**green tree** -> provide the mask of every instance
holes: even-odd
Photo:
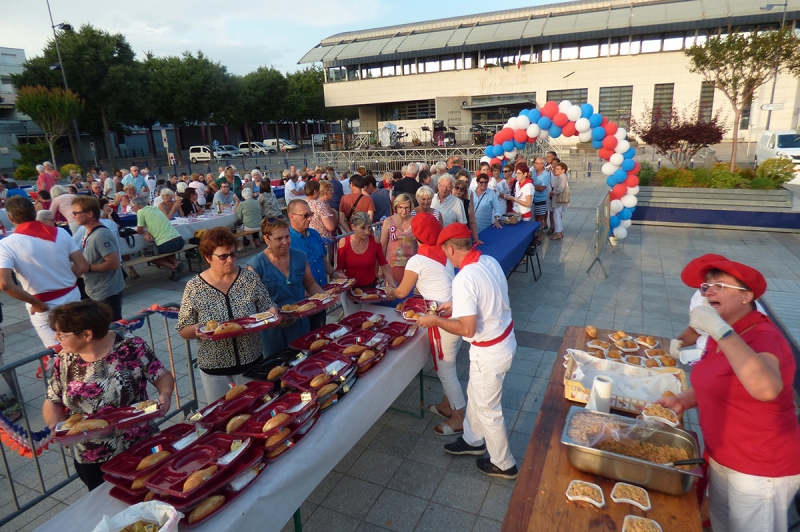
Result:
[[[245,105],[250,107],[248,112],[252,112],[253,123],[264,123],[273,122],[275,127],[275,137],[280,138],[279,127],[280,120],[284,117],[284,112],[289,84],[287,78],[278,70],[273,67],[263,66],[243,77]]]
[[[297,123],[297,138],[300,138],[299,125],[301,121],[312,120],[319,120],[325,118],[324,89],[323,91],[324,78],[323,69],[315,64],[302,70],[287,75],[288,84],[284,117]]]
[[[689,70],[702,76],[705,81],[711,84],[725,95],[734,111],[733,122],[733,139],[730,172],[735,171],[739,127],[742,111],[749,106],[757,89],[771,79],[775,73],[787,69],[792,56],[798,49],[798,39],[790,28],[786,27],[778,31],[743,33],[730,31],[728,35],[711,36],[703,46],[695,44],[684,52],[690,60]]]
[[[183,147],[178,129],[186,124],[190,96],[185,85],[185,80],[188,74],[185,63],[181,57],[174,56],[162,57],[156,57],[148,53],[144,62],[145,69],[149,72],[152,111],[154,119],[163,126],[171,123],[175,129],[176,147],[176,156],[180,161]]]
[[[35,140],[19,144],[13,145],[13,148],[21,155],[13,161],[20,165],[30,165],[35,166],[43,161],[48,160],[51,156],[50,148],[48,143],[40,139]]]
[[[67,132],[73,119],[77,118],[83,110],[83,104],[80,98],[72,91],[58,87],[49,89],[40,85],[33,87],[23,87],[19,89],[16,104],[17,108],[23,113],[27,114],[37,124],[41,127],[45,134],[45,138],[49,145],[52,159],[54,166],[56,162],[54,145],[56,140]]]

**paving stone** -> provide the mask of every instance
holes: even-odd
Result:
[[[381,486],[349,476],[345,476],[328,495],[321,504],[322,507],[334,510],[356,518],[362,520],[364,519],[383,490]]]
[[[432,499],[433,501],[468,512],[473,511],[481,505],[488,490],[490,485],[490,481],[481,479],[468,477],[450,472],[448,472],[442,480]],[[486,478],[475,466],[475,458],[469,457],[473,468]]]
[[[498,532],[500,529],[502,524],[500,521],[496,521],[483,517],[479,516],[476,520],[471,532]]]
[[[380,496],[367,516],[366,521],[397,532],[412,531],[419,520],[428,504],[426,500],[408,495],[397,491],[387,489]]]
[[[463,532],[471,529],[476,519],[476,515],[431,502],[426,508],[415,530],[417,532]]]
[[[380,452],[373,449],[367,449],[356,461],[347,473],[348,475],[377,484],[385,486],[391,479],[394,474],[403,462],[402,458],[392,455]]]
[[[480,510],[479,515],[500,521],[504,518],[514,488],[492,484],[489,488]]]
[[[387,425],[381,431],[373,440],[369,447],[370,449],[393,455],[401,458],[405,458],[414,446],[419,438],[419,433],[409,431]],[[427,425],[427,423],[422,428],[421,433]],[[431,418],[427,418],[429,423]],[[407,418],[412,416],[405,415]]]
[[[312,492],[307,499],[310,502],[316,504],[320,504],[334,488],[339,481],[343,478],[342,474],[332,470],[316,487]]]
[[[446,470],[429,465],[413,461],[405,460],[397,471],[389,483],[387,487],[407,494],[426,499],[431,499],[445,473]]]
[[[358,528],[360,521],[355,518],[324,507],[319,507],[307,521],[303,523],[303,532],[353,532]]]

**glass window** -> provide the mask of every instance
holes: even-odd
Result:
[[[661,38],[659,34],[655,36],[647,36],[643,38],[641,48],[641,53],[653,53],[661,51]]]
[[[547,91],[547,101],[551,101],[560,102],[564,100],[568,100],[574,105],[581,105],[588,102],[588,88],[581,88],[579,89],[573,89],[561,90]]]
[[[541,53],[540,57],[542,62],[550,62],[551,60],[551,52],[549,48],[544,48]]]
[[[411,59],[403,62],[403,75],[409,75],[417,73],[417,67],[415,59]]]
[[[454,56],[445,56],[441,58],[441,71],[450,71],[456,69],[456,60]],[[459,62],[461,59],[459,56]]]
[[[630,55],[631,45],[630,47],[630,43],[627,39],[622,41],[619,44],[619,55]]]
[[[656,84],[655,86],[652,110],[654,118],[659,114],[664,117],[668,117],[671,113],[673,104],[674,86],[672,82],[667,84]]]
[[[598,112],[602,115],[622,126],[629,127],[631,115],[633,86],[621,86],[617,87],[601,87]]]
[[[683,34],[669,34],[664,37],[663,43],[663,51],[674,51],[681,50],[684,43],[684,39]]]
[[[713,114],[713,108],[714,92],[715,90],[712,84],[704,81],[701,85],[701,91],[698,108],[699,119],[706,122],[711,121]]]
[[[478,64],[478,56],[477,52],[473,52],[469,53],[464,54],[465,69],[469,69],[476,68]]]
[[[355,80],[359,79],[359,70],[357,65],[352,65],[347,67],[347,79],[350,80]]]
[[[368,79],[381,77],[381,66],[377,64],[373,65],[362,65],[361,70],[361,79]]]
[[[641,42],[639,38],[637,37],[633,37],[630,43],[630,55],[635,55],[640,53],[641,49]]]
[[[342,66],[337,66],[335,67],[329,67],[327,73],[327,78],[328,82],[346,81],[346,68]]]
[[[552,47],[551,54],[551,60],[554,61],[559,61],[561,58],[560,50],[558,46],[556,45]]]
[[[438,57],[430,57],[425,59],[424,70],[425,73],[440,72],[440,63]]]
[[[455,63],[456,61],[456,70],[463,70],[464,68],[464,64],[463,66],[464,60],[463,58],[459,56],[460,57],[456,57]]]
[[[388,77],[396,75],[396,69],[400,70],[399,69],[394,62],[389,62],[383,63],[381,75],[384,77]]]
[[[584,44],[586,45],[581,45],[580,50],[580,58],[597,58],[600,54],[600,46],[597,44]]]
[[[566,43],[561,46],[561,59],[566,60],[577,59],[579,52],[579,47],[577,43]]]
[[[380,121],[386,121],[409,120],[429,118],[435,117],[435,99],[425,100],[395,103],[381,105],[379,109]]]

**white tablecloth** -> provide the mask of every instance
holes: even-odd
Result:
[[[193,530],[199,532],[216,532],[250,530],[279,531],[315,488],[387,409],[423,367],[431,352],[425,331],[420,331],[403,348],[389,352],[379,366],[358,381],[351,391],[336,405],[322,414],[318,422],[297,446],[281,459],[267,467],[248,489],[224,510]],[[111,486],[105,482],[37,529],[42,532],[90,532],[104,515],[113,516],[128,506],[109,496]],[[383,314],[391,321],[400,321],[400,316],[390,308],[365,305],[364,310]]]
[[[172,224],[177,230],[182,238],[187,241],[193,237],[195,231],[203,229],[208,229],[216,227],[231,227],[239,220],[235,214],[227,214],[215,215],[203,215],[193,219],[186,218],[173,220]],[[134,235],[135,242],[133,247],[129,247],[127,243],[123,240],[120,241],[121,254],[131,254],[139,252],[145,247],[145,241],[143,235]]]

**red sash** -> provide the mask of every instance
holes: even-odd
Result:
[[[69,287],[33,295],[33,297],[42,302],[48,302],[59,298],[64,296],[68,294],[77,287],[77,283]]]
[[[428,330],[428,335],[434,370],[438,372],[437,358],[442,361],[444,358],[441,342],[441,335],[438,327],[430,327]]]
[[[475,244],[469,252],[465,256],[460,265],[460,269],[464,269],[468,265],[473,263],[477,263],[482,254],[481,251],[477,250],[477,244]]]
[[[46,225],[38,221],[30,221],[17,225],[14,231],[15,234],[22,234],[28,236],[45,240],[52,242],[56,242],[59,228]]]
[[[472,346],[483,347],[489,347],[497,344],[506,339],[510,335],[513,330],[514,323],[512,319],[509,325],[506,329],[501,335],[496,338],[491,340],[485,341],[472,342]]]

